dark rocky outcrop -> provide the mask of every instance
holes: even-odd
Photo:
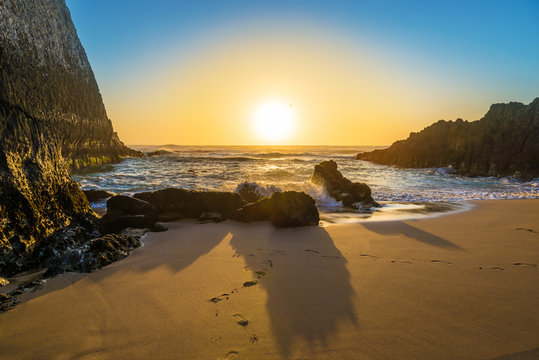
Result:
[[[31,260],[33,251],[41,241],[65,226],[83,223],[98,226],[96,218],[86,198],[68,173],[68,169],[116,161],[126,156],[137,156],[141,154],[124,146],[114,131],[105,111],[99,90],[86,56],[78,38],[68,10],[64,0],[2,0],[0,4],[0,275],[11,275],[24,269]]]
[[[338,201],[342,201],[343,205],[349,207],[359,209],[363,209],[378,205],[373,199],[371,195],[371,190],[367,184],[363,183],[354,183],[344,177],[341,172],[337,169],[337,165],[335,161],[329,160],[316,165],[314,171],[311,181],[312,183],[323,186],[331,197]]]
[[[110,233],[117,233],[127,228],[150,228],[157,220],[157,210],[155,206],[145,201],[135,198],[123,195],[117,195],[107,200],[107,212],[102,218],[105,232]]]
[[[91,189],[89,190],[83,190],[84,195],[85,195],[89,202],[94,202],[100,200],[107,199],[112,197],[116,194],[103,190]]]
[[[133,197],[122,195],[117,195],[107,200],[107,213],[101,218],[105,221],[112,220],[127,215],[145,215],[152,218],[156,218],[157,214],[157,208],[149,202]]]
[[[230,218],[234,211],[242,207],[244,203],[239,194],[228,192],[218,192],[210,191],[206,192],[200,191],[194,191],[176,188],[169,188],[152,192],[136,193],[134,197],[152,204],[156,208],[158,213],[157,217],[159,221],[169,221],[184,218],[199,218],[202,213],[218,213],[224,218]]]
[[[87,230],[78,226],[74,226],[62,229],[41,243],[35,253],[35,265],[43,268],[47,268],[47,276],[53,275],[67,271],[74,271],[91,272],[127,256],[131,250],[140,246],[140,241],[136,238],[132,236],[113,234],[109,234],[93,238],[89,236]]]
[[[275,192],[272,196],[247,205],[235,212],[233,219],[244,222],[263,221],[269,220],[272,224],[278,227],[309,226],[317,226],[320,220],[318,211],[315,205],[315,200],[303,192],[289,191],[283,192]]]
[[[455,121],[439,121],[417,133],[411,133],[408,139],[397,141],[387,149],[358,154],[356,158],[386,165],[395,165],[411,168],[446,167],[450,166],[461,174],[471,176],[515,176],[527,179],[539,177],[539,97],[528,105],[516,102],[504,104],[494,104],[483,118],[477,121],[470,122],[459,119]]]
[[[171,151],[163,150],[158,150],[156,151],[150,152],[146,154],[146,156],[151,157],[166,155],[171,154],[173,153]]]
[[[291,191],[274,193],[271,197],[267,197],[251,203],[244,202],[239,194],[231,192],[195,191],[176,188],[168,188],[151,192],[137,193],[133,198],[125,196],[117,196],[110,198],[107,202],[107,213],[102,217],[106,232],[115,233],[127,228],[149,228],[153,231],[164,231],[167,227],[155,221],[172,221],[186,218],[197,219],[202,222],[219,222],[230,219],[246,222],[270,220],[277,227],[294,226],[319,225],[319,215],[314,199],[302,192]]]

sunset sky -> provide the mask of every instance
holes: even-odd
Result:
[[[389,144],[440,119],[479,119],[492,103],[514,101],[528,103],[539,95],[539,1],[534,1],[275,1],[149,1],[67,0],[77,30],[95,73],[110,118],[123,141],[128,144],[239,145],[274,143],[306,145],[382,145]],[[294,124],[282,138],[263,135],[269,129],[255,125],[259,120],[284,115]]]

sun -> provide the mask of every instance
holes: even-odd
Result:
[[[294,131],[296,123],[296,116],[291,104],[287,104],[280,101],[268,101],[258,106],[253,114],[252,123],[255,133],[266,142],[270,142],[277,143],[286,140]]]

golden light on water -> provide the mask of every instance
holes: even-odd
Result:
[[[252,122],[253,130],[262,141],[269,143],[280,143],[288,139],[294,132],[296,125],[296,115],[291,105],[280,101],[268,101],[258,106],[253,115]]]

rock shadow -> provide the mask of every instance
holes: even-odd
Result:
[[[318,227],[282,229],[276,229],[270,226],[262,228],[258,225],[257,232],[241,229],[235,232],[230,242],[236,253],[244,259],[247,265],[246,269],[250,271],[267,293],[267,301],[266,305],[273,335],[283,357],[287,358],[293,355],[299,341],[312,357],[320,346],[325,347],[336,334],[340,324],[345,323],[358,327],[358,320],[353,303],[355,294],[350,281],[350,274],[346,265],[347,261],[336,247],[328,233],[322,228]]]
[[[399,221],[390,221],[386,222],[365,222],[360,224],[367,229],[381,235],[403,235],[407,237],[432,246],[462,250],[461,247],[445,239],[431,233],[425,231],[403,222]]]
[[[530,350],[509,354],[491,359],[493,360],[534,360],[539,359],[539,348],[535,348]]]
[[[171,231],[149,234],[150,238],[143,239],[144,249],[135,249],[125,258],[106,266],[91,273],[67,272],[53,277],[47,280],[54,282],[54,286],[45,286],[37,291],[25,295],[21,298],[23,302],[66,288],[84,279],[90,279],[86,276],[93,273],[92,281],[98,282],[118,272],[123,271],[137,272],[142,274],[164,266],[173,273],[179,272],[193,263],[202,256],[208,253],[224,240],[229,233],[229,229],[215,224],[205,224],[176,222],[167,225],[173,230],[183,229],[187,230],[191,227],[196,227],[197,231],[181,231],[181,236],[171,242],[169,237],[173,236]],[[130,262],[128,266],[124,266],[126,262]]]

